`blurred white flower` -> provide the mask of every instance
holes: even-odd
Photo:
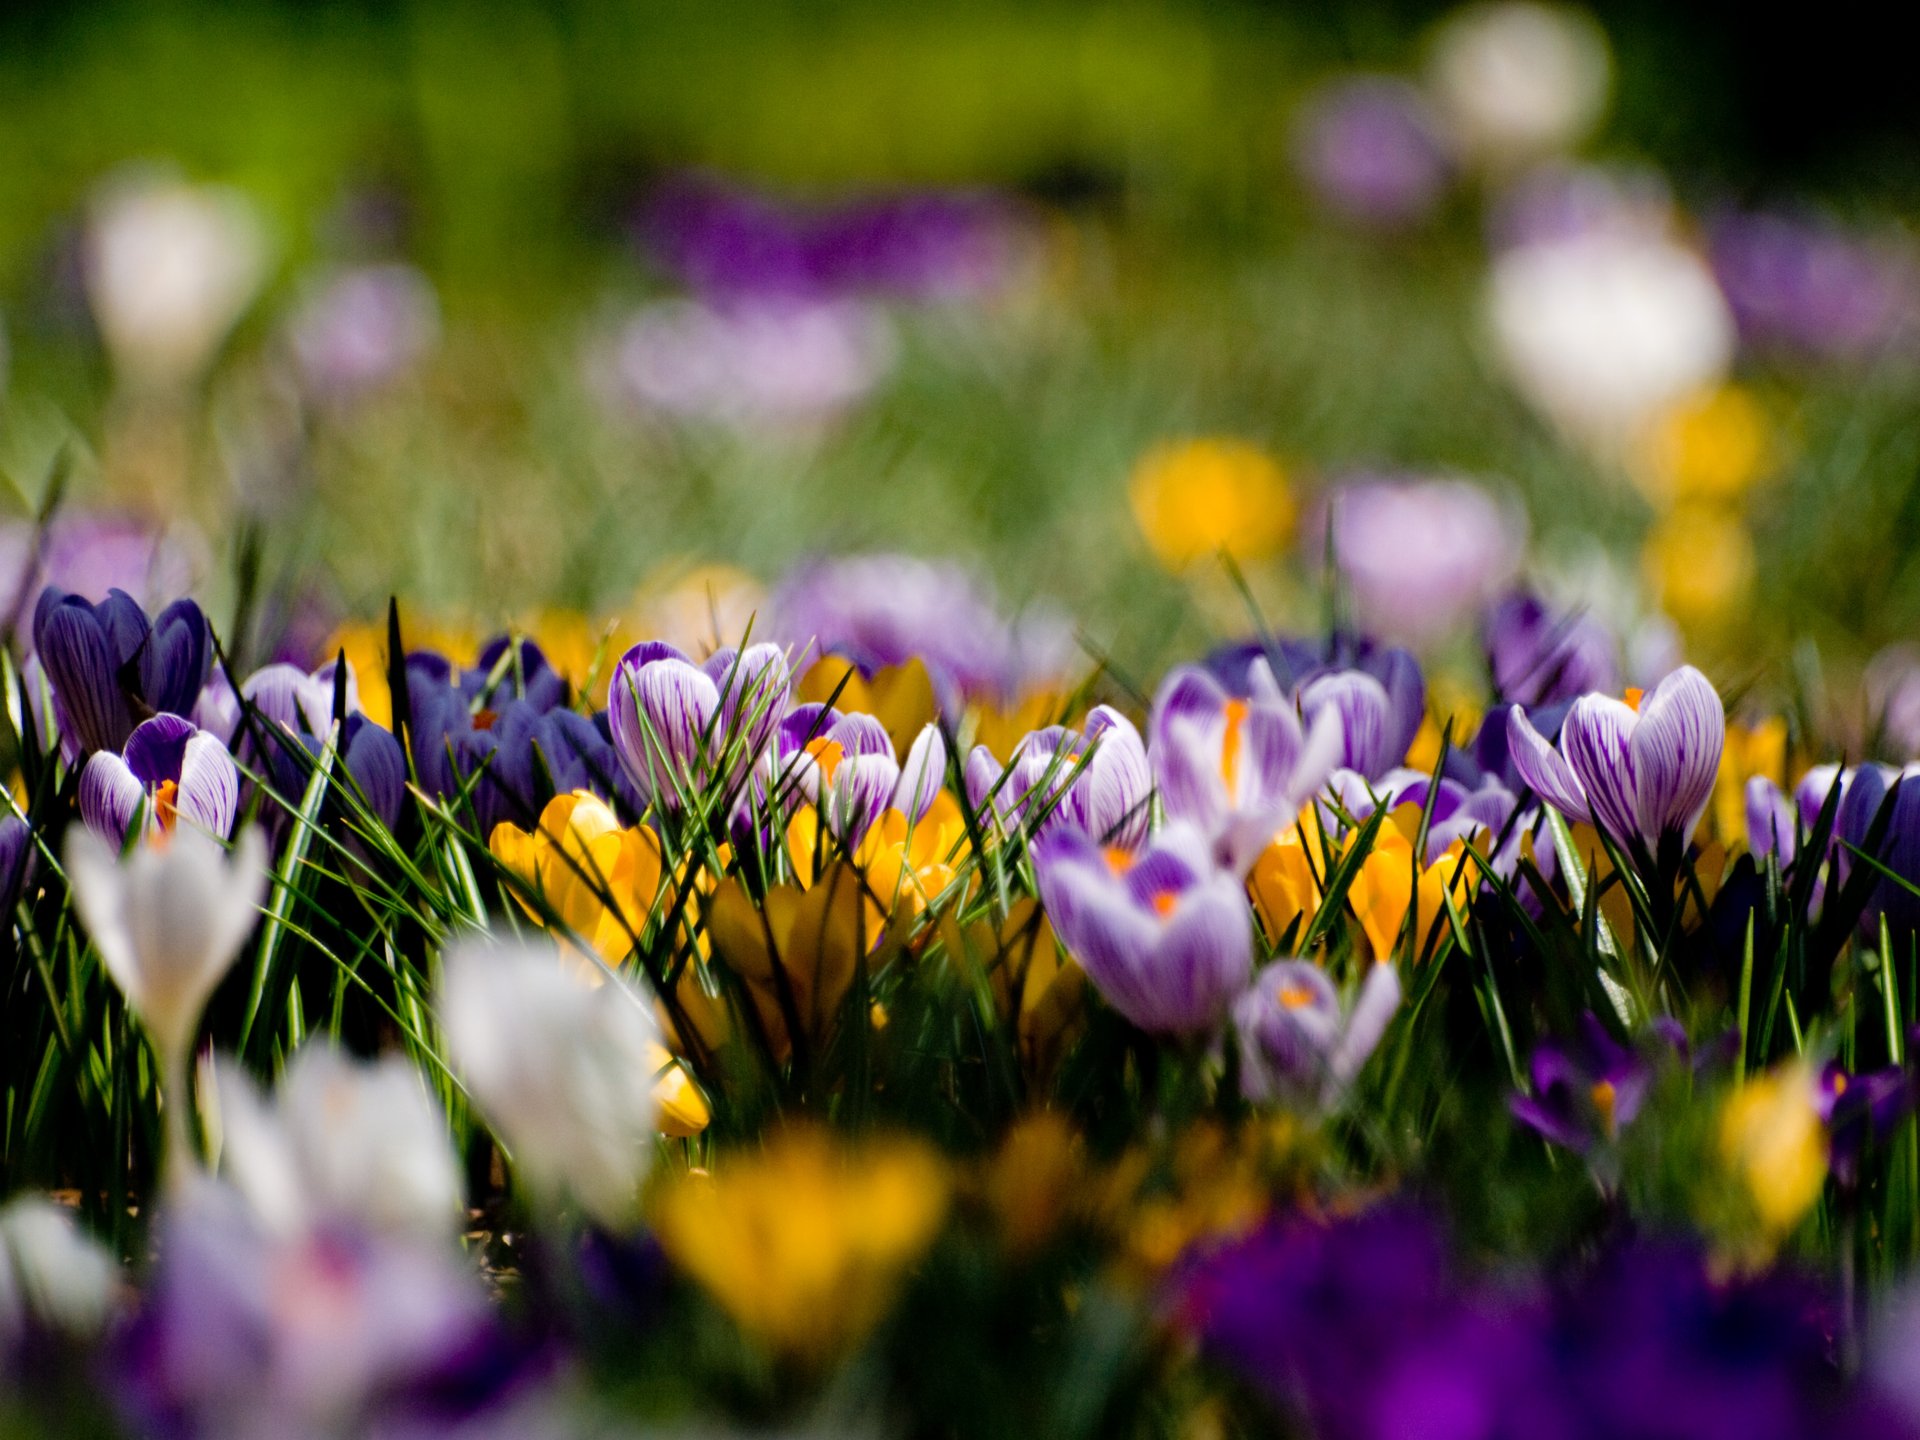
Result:
[[[564,966],[554,945],[531,942],[470,940],[450,947],[444,959],[438,1007],[448,1050],[472,1097],[511,1152],[518,1175],[540,1205],[550,1205],[569,1193],[594,1219],[614,1228],[629,1222],[655,1141],[654,1049],[660,1037],[649,1001],[618,976],[596,984],[576,967]]]
[[[228,187],[191,185],[162,172],[138,170],[110,178],[93,200],[85,242],[85,279],[92,310],[121,377],[137,385],[164,388],[190,382],[202,371],[257,293],[264,277],[267,250],[262,222],[246,196]]]
[[[1434,35],[1428,74],[1430,88],[1460,149],[1499,164],[1570,148],[1591,133],[1606,112],[1611,90],[1611,60],[1605,32],[1585,11],[1518,0],[1468,6],[1443,22]]]
[[[236,838],[231,857],[219,840],[186,826],[178,827],[163,844],[141,844],[123,861],[116,849],[77,825],[67,840],[66,868],[76,906],[107,970],[147,1030],[164,1076],[169,1166],[174,1177],[185,1175],[192,1161],[185,1119],[189,1056],[204,1008],[256,921],[267,878],[265,845],[258,831],[249,827]]]
[[[307,390],[329,400],[350,400],[390,384],[417,365],[433,348],[439,339],[439,309],[433,286],[418,269],[396,263],[359,267],[319,277],[309,283],[289,325],[289,346]]]
[[[82,1339],[98,1334],[108,1318],[118,1277],[117,1268],[104,1249],[78,1229],[69,1213],[38,1197],[25,1197],[0,1207],[0,1359],[28,1326],[38,1326]]]
[[[787,425],[827,418],[867,396],[891,368],[895,349],[890,328],[879,309],[854,301],[782,300],[713,305],[693,300],[665,300],[640,309],[607,341],[595,346],[589,357],[589,381],[609,405],[740,426]]]
[[[443,1236],[461,1213],[462,1185],[443,1117],[414,1067],[398,1056],[364,1064],[325,1044],[308,1043],[283,1072],[271,1105],[233,1061],[218,1065],[214,1089],[221,1166],[268,1231],[287,1237],[328,1219],[349,1218],[383,1234]]]
[[[1655,235],[1603,232],[1518,247],[1495,259],[1489,296],[1491,324],[1503,358],[1519,390],[1542,413],[1583,440],[1611,454],[1675,400],[1722,379],[1732,362],[1736,337],[1733,317],[1707,265],[1691,251]]]

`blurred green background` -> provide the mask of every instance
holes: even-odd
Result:
[[[1482,311],[1487,259],[1482,189],[1467,182],[1417,231],[1377,236],[1327,221],[1290,172],[1289,123],[1310,84],[1348,69],[1415,70],[1441,5],[825,3],[162,4],[16,7],[0,29],[0,319],[6,360],[0,455],[16,516],[34,510],[62,444],[74,459],[69,504],[125,506],[206,532],[218,596],[249,522],[261,537],[270,584],[314,587],[337,612],[371,614],[394,589],[424,609],[496,619],[549,603],[605,611],[672,559],[724,560],[769,579],[812,552],[897,548],[974,560],[1014,604],[1042,595],[1065,604],[1098,647],[1147,668],[1235,623],[1236,601],[1221,576],[1167,575],[1152,563],[1126,504],[1127,476],[1144,449],[1171,436],[1224,433],[1270,449],[1302,492],[1352,464],[1493,476],[1531,511],[1538,572],[1609,565],[1633,585],[1649,502],[1528,410],[1491,356]],[[605,318],[673,288],[635,242],[635,208],[661,178],[693,166],[807,199],[902,185],[993,185],[1018,195],[1044,241],[1024,283],[990,304],[893,309],[894,365],[870,398],[827,423],[772,432],[611,419],[582,380],[582,353]],[[1686,206],[1784,199],[1886,224],[1914,201],[1914,125],[1894,54],[1862,26],[1826,24],[1818,37],[1723,6],[1627,5],[1598,10],[1615,55],[1615,102],[1588,155],[1664,171]],[[1920,387],[1909,364],[1824,371],[1742,362],[1783,443],[1747,514],[1758,556],[1749,597],[1700,641],[1747,668],[1779,667],[1809,637],[1844,665],[1920,622],[1920,566],[1908,538],[1920,522]],[[160,412],[117,389],[75,273],[86,207],[104,177],[137,160],[244,191],[266,223],[267,279],[208,373]],[[372,251],[419,265],[437,290],[442,339],[418,374],[350,414],[286,415],[264,362],[306,275]],[[1280,621],[1312,623],[1323,603],[1298,556],[1271,560],[1249,580]]]

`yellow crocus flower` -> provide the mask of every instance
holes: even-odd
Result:
[[[1748,1082],[1729,1097],[1721,1109],[1718,1131],[1719,1156],[1727,1170],[1738,1181],[1769,1242],[1776,1244],[1794,1229],[1817,1201],[1827,1175],[1828,1139],[1815,1105],[1816,1084],[1810,1068],[1802,1062],[1790,1062]]]
[[[657,837],[646,826],[624,827],[604,801],[584,790],[556,796],[544,809],[533,832],[503,821],[488,838],[491,854],[537,892],[556,916],[609,965],[625,959],[647,920],[660,886],[664,866]],[[520,902],[535,919],[541,918],[523,898]]]
[[[1227,438],[1202,438],[1156,447],[1140,459],[1128,486],[1134,515],[1151,549],[1164,567],[1176,572],[1225,552],[1242,561],[1265,559],[1285,547],[1294,529],[1295,505],[1286,473],[1270,455],[1251,443]]]

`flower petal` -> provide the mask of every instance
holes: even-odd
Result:
[[[1580,781],[1565,758],[1539,734],[1522,708],[1514,707],[1508,713],[1507,726],[1509,757],[1520,780],[1544,802],[1574,823],[1592,823],[1592,813]]]
[[[1631,732],[1631,746],[1636,777],[1639,822],[1642,835],[1654,846],[1663,833],[1678,833],[1683,843],[1689,839],[1712,794],[1725,741],[1725,708],[1710,681],[1693,666],[1683,666],[1665,678],[1643,705],[1638,724]]]

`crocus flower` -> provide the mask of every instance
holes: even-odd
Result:
[[[747,1335],[786,1358],[815,1368],[840,1355],[884,1317],[909,1267],[935,1238],[949,1208],[950,1182],[938,1155],[918,1140],[881,1139],[844,1153],[820,1131],[784,1130],[760,1150],[737,1152],[715,1167],[711,1178],[681,1175],[666,1187],[654,1211],[655,1228],[670,1257],[701,1284]]]
[[[212,654],[211,640],[202,611],[190,600],[176,601],[151,622],[138,604],[117,589],[98,605],[50,587],[39,596],[34,619],[34,649],[52,686],[64,740],[71,741],[77,755],[123,748],[138,718],[151,711],[185,716],[192,711],[207,677]]]
[[[1711,223],[1709,248],[1714,270],[1737,316],[1742,339],[1756,348],[1819,360],[1853,362],[1870,360],[1913,338],[1920,315],[1920,259],[1909,237],[1895,231],[1877,235],[1851,229],[1820,216],[1766,211],[1725,214]]]
[[[1851,772],[1834,824],[1834,875],[1843,886],[1865,862],[1855,851],[1864,851],[1882,806],[1891,807],[1886,828],[1877,850],[1871,852],[1880,865],[1911,882],[1920,882],[1920,763],[1901,770],[1875,765],[1861,765]],[[1860,923],[1864,931],[1875,934],[1883,917],[1893,933],[1905,937],[1920,929],[1920,896],[1883,874],[1870,889]]]
[[[204,1007],[256,922],[267,879],[265,848],[256,830],[242,831],[230,857],[219,840],[193,829],[180,829],[163,845],[138,847],[123,863],[114,846],[83,829],[68,839],[66,868],[76,906],[105,968],[147,1030],[166,1086],[169,1164],[175,1177],[185,1177],[192,1162],[185,1116],[188,1088],[187,1068]]]
[[[308,390],[330,401],[350,401],[392,383],[417,364],[439,340],[439,311],[432,285],[420,271],[404,264],[381,264],[352,269],[319,278],[312,283],[289,324],[288,346]]]
[[[1202,438],[1157,446],[1141,457],[1129,481],[1129,497],[1140,530],[1162,565],[1175,574],[1196,564],[1216,564],[1223,553],[1242,563],[1261,561],[1281,550],[1293,532],[1296,508],[1286,471],[1264,449],[1244,441],[1222,438]]]
[[[1395,968],[1386,962],[1369,965],[1349,1011],[1345,1010],[1327,972],[1309,961],[1275,961],[1260,971],[1251,987],[1233,1004],[1233,1020],[1239,1043],[1241,1089],[1248,1099],[1260,1102],[1280,1101],[1313,1109],[1330,1105],[1348,1088],[1379,1043],[1401,1002],[1401,988]]]
[[[71,1211],[43,1198],[22,1195],[0,1206],[0,1381],[14,1387],[21,1370],[34,1358],[32,1342],[48,1335],[84,1342],[96,1339],[114,1311],[120,1274],[111,1256],[76,1225]]]
[[[122,589],[144,606],[187,592],[207,565],[204,540],[182,522],[160,529],[139,516],[111,511],[81,511],[65,508],[44,525],[25,520],[0,522],[0,576],[18,577],[17,587],[0,591],[0,606],[26,608],[48,586],[90,598],[103,598],[114,588]],[[7,618],[17,623],[21,616],[8,612]]]
[[[1665,840],[1687,843],[1712,793],[1725,736],[1725,711],[1711,683],[1697,669],[1684,665],[1635,706],[1601,695],[1588,695],[1575,702],[1562,724],[1558,747],[1550,747],[1518,707],[1509,714],[1509,741],[1513,762],[1526,784],[1570,821],[1595,825],[1622,846],[1657,852]]]
[[[499,1131],[536,1206],[551,1206],[569,1194],[597,1221],[615,1230],[629,1224],[655,1135],[656,1098],[648,1081],[659,1034],[649,1001],[618,975],[597,984],[565,965],[553,946],[477,940],[453,945],[445,957],[437,1005],[449,1052],[478,1108]]]
[[[1455,142],[1485,161],[1503,164],[1569,148],[1585,137],[1602,118],[1610,97],[1612,67],[1605,32],[1583,11],[1517,0],[1470,5],[1454,13],[1433,36],[1428,82]]]
[[[1214,1030],[1246,985],[1252,970],[1252,923],[1238,873],[1215,868],[1206,836],[1188,824],[1173,823],[1137,852],[1103,848],[1079,831],[1063,828],[1036,847],[1035,866],[1040,893],[1058,936],[1111,1006],[1140,1028],[1156,1034],[1194,1038]]]
[[[1483,643],[1498,698],[1529,707],[1557,704],[1593,692],[1612,692],[1620,686],[1618,642],[1602,623],[1587,613],[1556,614],[1539,597],[1524,589],[1510,592],[1487,610],[1483,628]]]
[[[1326,638],[1268,637],[1231,644],[1212,651],[1204,664],[1232,696],[1253,695],[1255,662],[1264,662],[1282,693],[1298,698],[1314,681],[1328,675],[1357,671],[1372,677],[1384,690],[1389,704],[1379,751],[1388,766],[1402,764],[1426,719],[1426,688],[1418,660],[1405,648],[1387,645],[1371,637],[1337,631]]]
[[[1373,782],[1384,778],[1406,758],[1406,750],[1400,746],[1390,699],[1381,682],[1361,670],[1325,672],[1303,686],[1299,696],[1300,710],[1310,725],[1318,725],[1324,716],[1339,736],[1340,749],[1337,768]]]
[[[1207,838],[1220,865],[1242,875],[1283,825],[1290,822],[1330,776],[1344,743],[1339,706],[1327,704],[1304,731],[1292,705],[1280,691],[1264,661],[1257,660],[1249,667],[1250,695],[1244,699],[1232,697],[1210,673],[1197,667],[1179,667],[1168,674],[1155,698],[1150,725],[1152,759],[1165,812],[1172,819],[1193,825]]]
[[[1038,835],[1060,826],[1073,826],[1100,843],[1132,848],[1144,841],[1149,828],[1153,777],[1145,746],[1133,724],[1116,710],[1104,705],[1093,708],[1081,732],[1057,725],[1032,732],[1016,745],[1010,764],[1002,768],[986,746],[975,746],[967,762],[965,777],[970,802],[979,811],[991,806],[1008,828],[1024,827],[1034,816]]]
[[[850,846],[858,846],[869,828],[885,811],[897,811],[911,823],[925,814],[944,784],[947,758],[945,739],[937,724],[924,726],[903,762],[897,758],[888,732],[873,717],[859,714],[842,715],[829,711],[810,724],[809,730],[826,720],[825,729],[807,742],[785,770],[797,794],[819,807],[828,829]]]
[[[174,714],[158,714],[135,727],[122,754],[100,749],[91,756],[80,776],[79,801],[82,820],[92,832],[115,846],[122,845],[138,814],[147,836],[170,835],[181,820],[222,841],[230,834],[237,816],[240,776],[223,742]]]
[[[295,1236],[344,1219],[379,1234],[450,1239],[462,1214],[462,1185],[442,1114],[415,1067],[400,1057],[362,1063],[319,1041],[309,1041],[286,1068],[269,1104],[234,1061],[216,1066],[217,1122],[222,1170],[248,1202],[258,1223],[275,1236]]]
[[[1849,1073],[1836,1062],[1829,1062],[1820,1072],[1814,1104],[1816,1111],[1827,1128],[1829,1165],[1837,1183],[1848,1190],[1858,1184],[1861,1155],[1870,1141],[1891,1141],[1896,1128],[1916,1106],[1916,1077],[1902,1065],[1888,1065],[1872,1071]]]
[[[1581,1154],[1615,1142],[1622,1131],[1634,1122],[1652,1085],[1655,1070],[1650,1057],[1641,1050],[1615,1041],[1595,1015],[1583,1014],[1576,1039],[1566,1044],[1545,1040],[1536,1047],[1530,1061],[1531,1094],[1515,1094],[1509,1104],[1515,1118],[1550,1141]]]
[[[0,819],[0,935],[10,934],[14,909],[34,868],[35,846],[33,831],[23,817],[9,813]]]
[[[722,649],[698,667],[674,646],[647,641],[628,650],[615,667],[609,685],[608,710],[613,742],[622,766],[643,799],[666,811],[679,811],[710,781],[721,776],[730,794],[763,753],[779,727],[790,698],[789,674],[783,650],[772,644],[755,645],[743,652]]]
[[[261,1226],[234,1192],[207,1181],[164,1211],[157,1222],[154,1265],[133,1322],[117,1336],[102,1373],[131,1433],[228,1437],[261,1433],[262,1417],[289,1436],[456,1434],[497,1422],[505,1434],[541,1434],[509,1412],[525,1401],[535,1370],[531,1354],[507,1333],[476,1270],[451,1245],[333,1222],[282,1235]]]
[[[1293,153],[1296,168],[1315,198],[1342,219],[1389,230],[1418,223],[1432,216],[1452,177],[1452,165],[1439,119],[1415,86],[1393,77],[1360,74],[1321,86],[1308,100],[1293,122]]]
[[[644,826],[623,827],[609,806],[587,791],[576,791],[557,796],[545,807],[532,833],[504,821],[491,832],[488,845],[493,855],[531,887],[550,910],[608,964],[616,965],[632,951],[634,940],[647,923],[664,871],[658,838]]]

